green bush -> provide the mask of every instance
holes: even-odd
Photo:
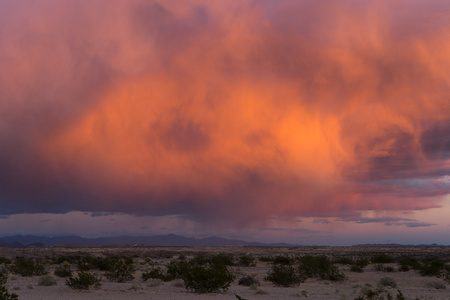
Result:
[[[399,269],[399,271],[409,271],[411,268],[415,270],[419,270],[421,268],[421,264],[417,259],[408,257],[404,257],[406,258],[403,258],[398,262],[400,266]]]
[[[323,255],[317,256],[307,255],[299,258],[299,264],[298,268],[300,276],[308,278],[312,277],[316,277],[321,279],[328,280],[337,281],[345,279],[345,275],[341,272],[339,270],[327,256]]]
[[[354,300],[382,300],[386,299],[388,300],[392,299],[392,295],[388,292],[381,288],[374,290],[369,287],[363,287],[360,292],[360,296],[359,296]]]
[[[281,265],[273,265],[266,278],[269,281],[279,286],[288,287],[292,286],[297,285],[304,281],[304,278],[300,277],[293,266],[289,265],[279,264]]]
[[[365,267],[369,264],[369,261],[367,259],[363,258],[358,258],[360,259],[355,260],[352,264],[350,268],[350,271],[355,272],[363,273]]]
[[[380,253],[373,256],[372,255],[371,261],[372,263],[377,264],[393,263],[395,262],[393,258],[390,256],[384,253]]]
[[[242,277],[241,277],[238,282],[238,285],[249,286],[257,285],[259,284],[258,280],[256,280],[254,275],[246,275]]]
[[[262,262],[270,263],[273,262],[273,257],[266,256],[263,256],[259,257],[259,260]]]
[[[61,265],[56,267],[54,271],[54,274],[59,277],[68,277],[72,276],[72,272],[70,266],[71,265],[67,262],[66,262]]]
[[[209,262],[210,262],[213,264],[217,265],[234,266],[235,264],[234,260],[234,256],[230,254],[218,253],[220,254],[213,255],[209,258]]]
[[[385,266],[385,265],[380,263],[375,266],[375,270],[378,271],[389,272],[393,272],[396,270],[391,266]]]
[[[389,277],[384,277],[379,280],[378,285],[381,286],[386,287],[384,286],[389,286],[393,288],[395,288],[397,287],[397,283],[396,282],[393,278]]]
[[[146,281],[149,279],[159,279],[163,281],[169,281],[175,279],[163,272],[160,267],[154,267],[150,269],[150,270],[143,273],[142,274],[142,278],[145,282]]]
[[[134,276],[135,270],[133,261],[129,259],[118,259],[120,260],[115,260],[111,262],[112,263],[108,266],[107,270],[109,271],[105,272],[105,276],[111,281],[122,282],[130,281],[134,279]]]
[[[272,263],[275,264],[290,265],[294,263],[294,261],[291,257],[285,256],[281,256],[282,255],[278,256],[277,255],[274,259],[273,257]]]
[[[439,277],[444,270],[445,268],[445,263],[441,260],[436,259],[424,262],[423,263],[420,268],[419,271],[422,276],[434,276]]]
[[[18,295],[14,293],[9,293],[9,292],[6,285],[7,281],[7,275],[5,275],[2,273],[0,273],[0,299],[3,300],[16,300],[18,299]]]
[[[10,264],[11,262],[12,261],[8,258],[0,256],[0,264]]]
[[[180,259],[170,261],[168,265],[167,266],[167,275],[166,275],[168,280],[178,279],[182,279],[185,271],[188,265],[188,263],[184,258],[178,258]]]
[[[92,286],[97,287],[101,285],[100,281],[96,276],[91,273],[83,271],[78,271],[78,276],[76,277],[68,277],[70,278],[66,280],[66,285],[73,289],[83,290],[87,290]]]
[[[446,289],[446,285],[444,283],[440,282],[431,282],[426,285],[429,287],[431,287],[437,289]]]
[[[342,257],[338,257],[334,259],[334,263],[345,265],[352,265],[354,262],[352,258],[350,257],[344,256]]]
[[[15,261],[14,262],[10,267],[10,271],[15,274],[17,274],[23,276],[37,276],[46,274],[45,268],[42,262],[32,259],[34,258],[16,257]]]
[[[40,277],[38,281],[38,285],[43,286],[52,286],[57,284],[57,283],[56,279],[53,276],[49,275],[44,275]]]
[[[256,260],[253,256],[249,255],[243,255],[239,257],[237,263],[238,266],[248,267],[252,266],[256,266]]]
[[[233,274],[228,269],[222,260],[207,260],[199,264],[197,260],[193,259],[187,264],[182,277],[185,284],[186,289],[199,293],[203,293],[216,292],[220,290],[227,290],[234,278]]]

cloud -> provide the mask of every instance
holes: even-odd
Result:
[[[19,1],[8,1],[0,3],[0,123],[0,203],[3,214],[90,211],[93,217],[111,213],[160,216],[181,215],[204,224],[238,227],[264,222],[269,217],[337,217],[354,214],[362,210],[388,211],[421,210],[440,206],[441,198],[450,193],[448,175],[450,171],[450,127],[449,76],[448,1],[399,1],[329,2],[325,5],[312,1],[188,1],[110,1],[108,6],[93,3],[47,0],[38,4]],[[361,222],[378,222],[372,218]]]
[[[382,223],[386,226],[404,226],[412,228],[419,227],[426,227],[438,225],[433,223],[423,222],[418,221],[414,219],[405,218],[391,217],[363,217],[359,218],[341,218],[340,221],[350,222],[354,222],[359,224],[378,223]]]
[[[423,222],[406,222],[408,223],[403,223],[400,225],[405,225],[407,227],[413,227],[411,228],[420,227],[425,227],[434,226],[438,225],[438,224]]]
[[[262,230],[267,231],[279,231],[288,233],[303,234],[321,234],[325,232],[321,231],[303,228],[286,228],[272,227],[268,227],[266,228],[262,228]]]
[[[332,222],[327,219],[314,219],[312,223],[317,224],[329,224],[334,223]]]

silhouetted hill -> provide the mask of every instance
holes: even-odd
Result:
[[[44,245],[55,245],[59,244],[66,245],[115,245],[119,244],[134,245],[174,246],[260,246],[283,247],[295,246],[297,245],[282,243],[269,243],[249,242],[240,240],[230,239],[215,236],[201,239],[181,236],[173,234],[169,234],[167,235],[145,236],[126,236],[112,237],[90,238],[85,238],[78,236],[63,236],[55,237],[24,235],[17,235],[0,238],[1,242],[5,243],[5,245],[12,245],[16,243],[17,247]]]
[[[0,249],[1,247],[6,248],[21,248],[25,247],[25,246],[18,242],[7,242],[3,240],[0,240]]]
[[[437,247],[444,246],[435,243],[431,244],[400,244],[392,243],[389,243],[385,244],[359,244],[351,246],[353,247]]]

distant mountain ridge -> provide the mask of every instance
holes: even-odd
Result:
[[[171,234],[166,235],[144,236],[125,236],[111,237],[89,238],[85,238],[78,236],[62,236],[56,237],[25,235],[17,235],[4,237],[0,238],[0,247],[7,247],[16,248],[32,246],[48,246],[61,244],[62,245],[116,245],[120,244],[131,245],[143,245],[166,246],[187,246],[191,247],[196,246],[257,246],[280,247],[286,247],[299,246],[294,244],[282,243],[271,243],[249,242],[241,240],[230,239],[214,236],[200,239]]]

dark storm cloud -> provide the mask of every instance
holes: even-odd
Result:
[[[405,218],[389,217],[362,217],[360,218],[343,218],[339,220],[341,221],[350,222],[354,222],[359,224],[382,223],[386,226],[404,226],[412,228],[417,227],[426,227],[438,225],[437,224],[425,222],[421,222],[414,219]]]

